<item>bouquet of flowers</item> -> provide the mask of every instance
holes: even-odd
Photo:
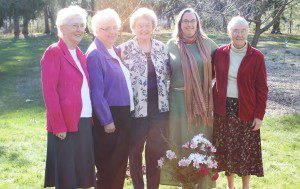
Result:
[[[172,174],[175,179],[183,185],[192,184],[196,185],[201,177],[209,175],[213,181],[217,180],[219,175],[216,171],[217,166],[217,162],[214,155],[217,149],[212,145],[210,141],[203,137],[203,134],[199,134],[195,136],[189,141],[183,145],[181,150],[167,150],[165,156],[161,157],[158,161],[158,167],[161,168],[166,165],[167,165],[173,169],[169,171],[171,175]]]

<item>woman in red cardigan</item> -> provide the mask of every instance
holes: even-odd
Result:
[[[58,11],[56,23],[59,34],[59,42],[50,45],[45,52],[41,60],[41,70],[43,93],[47,115],[47,129],[48,133],[47,140],[47,154],[44,187],[54,187],[63,189],[76,188],[87,188],[95,186],[95,174],[91,119],[92,115],[92,109],[90,97],[89,80],[86,64],[86,58],[77,45],[83,37],[86,25],[86,11],[78,6],[71,6]]]
[[[228,188],[234,189],[234,178],[235,174],[242,177],[243,189],[249,189],[250,175],[255,175],[259,177],[263,177],[263,170],[261,148],[260,129],[265,112],[268,92],[266,70],[263,54],[258,50],[254,48],[247,42],[248,30],[249,30],[248,23],[244,18],[238,16],[233,18],[228,24],[228,34],[231,39],[231,43],[218,48],[213,59],[216,82],[213,88],[214,108],[214,122],[213,141],[217,148],[218,167],[219,171],[225,171],[228,181]]]

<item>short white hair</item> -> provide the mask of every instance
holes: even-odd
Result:
[[[238,25],[242,25],[246,27],[247,33],[248,35],[249,28],[249,24],[246,20],[246,19],[240,16],[236,16],[232,18],[229,22],[227,26],[227,32],[230,33],[232,32],[232,28]]]
[[[118,28],[122,27],[121,26],[121,20],[118,14],[114,9],[108,8],[97,12],[92,18],[91,23],[92,21],[92,29],[94,36],[97,36],[97,32],[99,28],[99,26],[104,20],[113,19],[116,21]]]
[[[133,34],[134,34],[134,30],[133,30],[135,26],[136,21],[140,18],[145,17],[150,18],[152,22],[153,29],[156,28],[157,24],[158,20],[157,22],[157,17],[154,11],[149,9],[145,7],[141,8],[140,8],[133,13],[130,18],[130,28]]]
[[[76,17],[74,16],[79,16],[81,17],[83,21],[85,26],[86,26],[86,19],[87,15],[88,15],[86,10],[82,8],[77,5],[71,5],[71,6],[64,8],[58,11],[57,15],[56,24],[58,31],[58,36],[62,37],[62,34],[60,30],[60,26],[65,25],[70,19]]]

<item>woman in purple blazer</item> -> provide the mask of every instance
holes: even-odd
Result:
[[[47,115],[47,129],[48,133],[47,142],[47,154],[44,187],[54,187],[63,189],[76,188],[86,188],[95,186],[95,174],[91,119],[92,115],[92,109],[90,97],[89,82],[89,78],[86,66],[86,60],[85,56],[77,46],[83,37],[86,25],[86,11],[78,6],[70,6],[59,11],[57,17],[56,23],[59,34],[59,42],[50,45],[45,52],[41,60],[41,70],[43,93]]]
[[[122,62],[119,56],[119,51],[115,48],[114,44],[117,38],[119,29],[121,25],[121,21],[117,13],[111,9],[106,9],[96,13],[92,19],[92,28],[96,39],[92,42],[87,51],[87,68],[90,76],[91,88],[91,96],[93,108],[93,116],[94,124],[93,131],[95,162],[97,169],[97,186],[102,189],[122,189],[123,187],[126,171],[129,150],[130,106],[133,103],[132,98],[132,91],[129,72]]]

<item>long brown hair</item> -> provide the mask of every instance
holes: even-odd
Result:
[[[182,34],[181,24],[183,15],[188,12],[189,13],[194,13],[197,21],[197,29],[195,35],[201,36],[203,38],[207,38],[207,36],[202,29],[200,19],[198,14],[194,9],[190,8],[185,8],[187,9],[182,10],[177,17],[175,25],[175,28],[172,36],[174,37],[172,38],[178,39],[183,37]]]

